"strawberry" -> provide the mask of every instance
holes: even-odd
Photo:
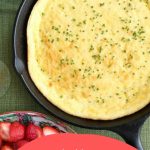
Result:
[[[59,133],[58,130],[55,129],[51,127],[48,126],[43,128],[43,132],[44,136],[55,134],[58,134]]]
[[[9,131],[10,135],[10,140],[8,141],[12,142],[16,142],[23,139],[25,134],[25,128],[22,124],[18,122],[15,122],[11,124],[10,129],[10,133]]]
[[[11,123],[7,122],[0,122],[0,136],[2,140],[8,141],[10,137],[10,135],[9,135]]]
[[[12,147],[8,145],[3,145],[5,146],[2,146],[1,150],[13,150],[13,148]]]
[[[2,143],[2,139],[0,137],[0,148],[1,150]]]
[[[30,142],[27,141],[25,140],[21,140],[15,143],[14,144],[14,148],[15,150],[20,148],[26,144]]]
[[[28,141],[31,141],[42,136],[43,134],[42,129],[39,127],[33,124],[29,124],[26,129],[26,134],[25,132],[26,138]]]

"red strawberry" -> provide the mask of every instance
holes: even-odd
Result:
[[[26,144],[30,142],[27,141],[25,140],[21,140],[15,143],[14,144],[14,148],[15,150],[20,148]]]
[[[10,127],[11,123],[7,122],[0,122],[0,136],[2,139],[3,140],[8,141],[10,137],[9,133],[10,131]]]
[[[18,122],[15,122],[11,124],[10,129],[10,140],[8,141],[12,142],[16,142],[23,139],[25,134],[25,128],[22,124]]]
[[[54,134],[58,134],[59,133],[58,130],[55,129],[51,127],[48,126],[43,128],[43,133],[45,136]]]
[[[2,143],[2,139],[0,137],[0,148],[1,150]]]
[[[1,150],[13,150],[13,148],[8,145],[3,145],[5,146],[2,146]]]
[[[31,141],[42,136],[43,134],[42,129],[39,127],[33,124],[29,124],[27,127],[26,132],[26,139],[30,141]]]

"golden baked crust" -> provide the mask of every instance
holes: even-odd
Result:
[[[49,101],[64,111],[75,116],[97,120],[111,120],[131,114],[141,109],[150,103],[150,19],[150,5],[148,1],[142,0],[100,0],[38,0],[32,11],[27,28],[28,50],[28,67],[30,75],[33,81],[38,88]]]

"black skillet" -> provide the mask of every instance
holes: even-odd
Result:
[[[96,121],[92,120],[79,118],[68,114],[62,111],[58,108],[56,107],[47,100],[36,87],[32,81],[28,72],[27,65],[27,51],[26,34],[26,30],[28,19],[34,5],[37,1],[38,0],[24,0],[21,5],[20,9],[17,16],[14,28],[13,41],[14,50],[15,56],[15,67],[17,71],[23,80],[26,85],[28,89],[39,103],[52,113],[54,115],[67,122],[81,127],[93,129],[108,130],[115,132],[122,136],[127,143],[139,149],[139,150],[143,150],[140,139],[140,130],[142,126],[145,121],[150,115],[150,104],[141,110],[129,116],[128,116],[118,119],[110,121],[104,121],[100,120]]]

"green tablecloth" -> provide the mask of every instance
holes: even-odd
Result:
[[[15,71],[13,64],[13,55],[12,40],[12,36],[13,26],[16,14],[19,6],[21,2],[21,0],[0,0],[0,70],[4,75],[3,79],[0,78],[0,111],[1,113],[5,112],[10,111],[24,110],[35,111],[43,113],[50,115],[42,106],[37,103],[29,93]],[[147,121],[142,129],[141,137],[143,146],[145,150],[150,150],[150,119],[147,120],[149,121]],[[73,126],[71,126],[73,129],[79,133],[91,133],[104,135],[116,138],[122,140],[119,136],[111,132],[106,131],[90,130],[85,129]],[[6,90],[8,86],[8,90],[6,92]],[[11,81],[9,85],[9,83],[10,79]],[[8,72],[9,69],[10,75]]]

